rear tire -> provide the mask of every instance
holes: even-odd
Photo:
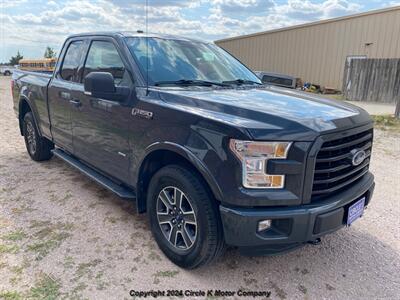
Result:
[[[26,146],[28,153],[33,160],[38,161],[42,161],[49,160],[53,155],[51,151],[54,147],[54,144],[47,139],[40,136],[33,116],[32,112],[27,112],[24,117],[22,127],[23,125],[23,132]]]
[[[170,165],[159,170],[151,179],[148,191],[147,202],[147,210],[153,235],[159,247],[171,261],[182,268],[193,269],[209,263],[219,257],[224,249],[223,231],[217,204],[208,191],[201,177],[189,169],[176,165]]]

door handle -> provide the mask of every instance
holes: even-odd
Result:
[[[68,103],[70,103],[76,107],[80,107],[81,105],[81,101],[77,99],[72,99],[68,101],[70,102]]]

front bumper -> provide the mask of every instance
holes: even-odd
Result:
[[[243,208],[231,207],[220,205],[221,216],[224,230],[225,240],[228,245],[237,246],[242,253],[252,255],[270,254],[287,251],[300,246],[307,242],[311,242],[326,234],[333,232],[345,226],[348,207],[354,202],[364,196],[366,197],[365,205],[369,205],[374,189],[374,178],[371,173],[367,173],[356,184],[345,190],[321,201],[304,205],[296,206],[261,208]],[[258,222],[267,219],[273,220],[271,228],[262,232],[257,232]]]

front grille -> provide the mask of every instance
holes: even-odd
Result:
[[[373,133],[372,129],[356,134],[337,139],[324,142],[321,147],[316,158],[312,195],[312,201],[325,197],[332,193],[337,192],[345,188],[359,179],[368,172],[372,145]],[[353,166],[351,159],[351,151],[355,149],[366,151],[366,158],[359,166]]]

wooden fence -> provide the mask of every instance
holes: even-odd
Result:
[[[343,91],[345,99],[356,101],[370,101],[377,102],[396,103],[400,96],[400,59],[351,59],[346,62],[343,79]]]

